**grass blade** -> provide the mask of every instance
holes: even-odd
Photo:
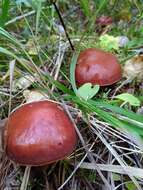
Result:
[[[76,94],[77,94],[77,90],[78,91],[76,86],[75,77],[75,71],[77,60],[79,53],[74,53],[71,60],[70,67],[70,79],[72,87],[75,93]]]
[[[85,15],[86,16],[90,18],[91,14],[90,5],[90,1],[88,0],[80,0],[80,2],[79,2],[83,11]]]
[[[0,19],[0,25],[2,28],[5,24],[8,18],[8,13],[10,5],[10,0],[2,0],[2,13]]]
[[[109,110],[114,113],[122,115],[131,118],[129,119],[133,119],[139,122],[143,123],[143,117],[131,111],[129,111],[114,105],[111,105],[111,104],[104,101],[99,100],[93,101],[95,100],[89,100],[88,102],[93,105],[98,106],[96,107],[102,108],[108,110]]]

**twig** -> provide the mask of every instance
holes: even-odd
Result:
[[[74,51],[75,50],[73,45],[71,41],[67,31],[66,28],[65,24],[64,23],[63,19],[59,10],[57,6],[55,1],[52,1],[52,5],[53,4],[58,15],[62,25],[64,29],[65,33],[70,45],[72,50]]]

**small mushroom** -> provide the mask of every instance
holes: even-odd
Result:
[[[63,159],[72,153],[75,148],[77,141],[77,137],[75,129],[71,121],[66,113],[61,106],[56,103],[52,102],[48,100],[44,100],[42,101],[32,102],[21,106],[12,112],[7,122],[5,132],[4,134],[5,148],[7,156],[12,160],[22,165],[37,166],[47,165],[48,164]]]
[[[111,25],[113,22],[112,18],[109,16],[102,15],[101,17],[97,18],[96,23],[97,24],[101,26],[104,26]]]
[[[80,86],[86,83],[98,84],[101,86],[106,86],[111,85],[115,83],[121,79],[121,67],[116,57],[112,54],[99,49],[94,48],[90,48],[81,52],[78,58],[76,67],[75,72],[75,78],[78,86]]]

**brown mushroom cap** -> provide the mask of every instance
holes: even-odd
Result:
[[[10,116],[6,126],[5,137],[6,148],[6,152],[9,158],[14,161],[22,165],[30,165],[34,166],[45,165],[62,159],[68,156],[74,149],[76,145],[77,141],[77,137],[75,129],[71,121],[68,116],[65,112],[62,107],[55,103],[45,100],[46,101],[41,101],[29,103],[22,106],[17,109]]]
[[[120,80],[121,78],[121,67],[119,63],[118,62],[116,57],[110,53],[94,48],[90,48],[81,52],[78,58],[76,67],[75,72],[75,78],[78,86],[82,85],[89,82],[93,84],[99,84],[100,86],[104,86],[111,85]]]
[[[105,26],[109,25],[113,23],[112,18],[109,16],[102,15],[101,17],[97,18],[96,23],[97,24],[101,26]]]

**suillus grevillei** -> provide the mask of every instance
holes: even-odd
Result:
[[[122,75],[121,72],[121,67],[117,60],[116,56],[108,52],[106,52],[102,50],[94,48],[90,48],[82,51],[81,52],[78,57],[75,72],[75,77],[77,85],[80,86],[86,83],[92,83],[93,85],[98,84],[101,86],[106,86],[111,85],[115,83],[120,80]]]
[[[17,163],[21,165],[38,166],[46,165],[65,158],[70,155],[75,148],[77,143],[77,135],[74,126],[69,117],[62,107],[58,104],[54,102],[48,100],[39,101],[24,104],[13,111],[10,115],[5,127],[4,136],[5,150],[8,158]]]

